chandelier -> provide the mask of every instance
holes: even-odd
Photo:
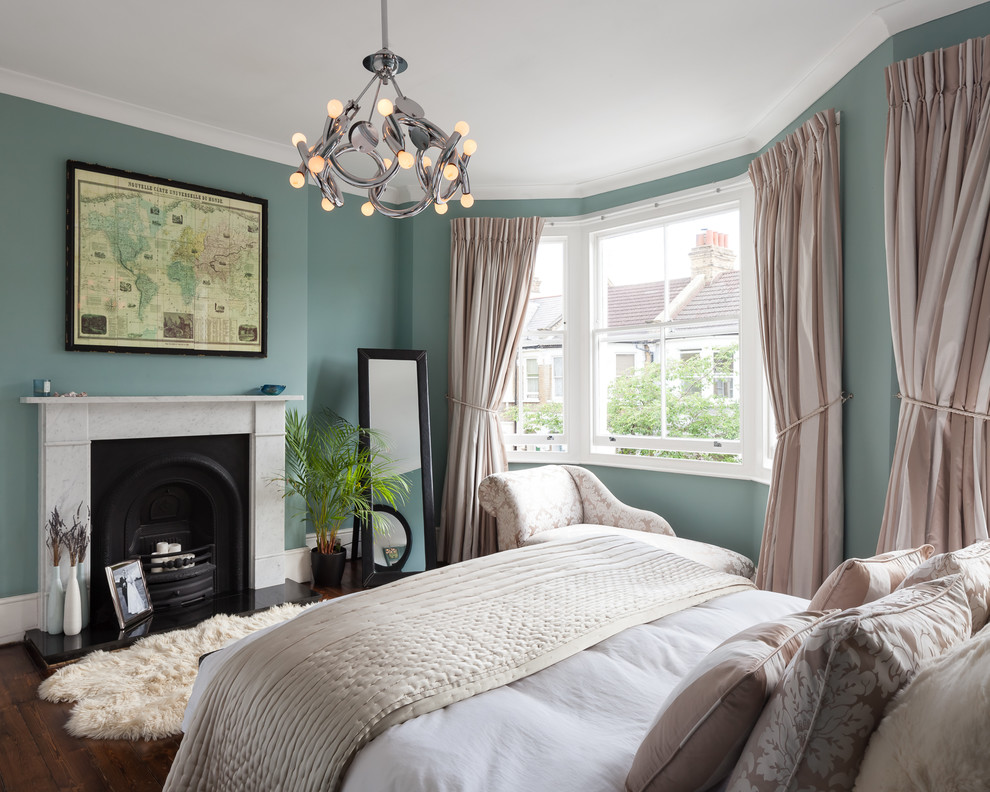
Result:
[[[464,121],[458,122],[450,135],[424,117],[423,107],[402,93],[394,77],[407,69],[407,62],[388,48],[387,0],[381,0],[382,48],[363,59],[363,66],[374,75],[360,94],[346,103],[333,99],[327,103],[327,116],[320,139],[311,147],[302,133],[293,134],[292,141],[303,162],[290,178],[292,187],[302,188],[309,173],[321,190],[323,210],[329,211],[344,204],[338,180],[368,191],[368,201],[360,207],[363,214],[370,217],[375,211],[392,218],[413,217],[432,204],[439,215],[446,213],[448,202],[460,191],[460,204],[468,209],[474,202],[466,168],[477,147],[475,140],[465,138],[470,129]],[[423,194],[416,203],[400,209],[384,204],[380,197],[400,170],[412,170]],[[343,157],[354,154],[367,155],[376,171],[370,176],[357,175],[343,165]],[[359,118],[360,102],[374,85],[375,89],[368,118]],[[390,85],[395,93],[394,101],[380,94]],[[381,118],[380,133],[374,122],[376,110]],[[382,141],[385,145],[383,152],[378,151]]]

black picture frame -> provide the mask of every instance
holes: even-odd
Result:
[[[120,629],[126,630],[152,616],[153,609],[142,565],[139,560],[130,560],[110,565],[105,567],[111,597]]]
[[[66,172],[66,350],[260,358],[267,357],[268,269],[268,203],[266,199],[118,169],[68,160]]]
[[[412,361],[415,365],[415,382],[416,404],[408,404],[408,419],[415,422],[418,442],[415,452],[420,465],[422,514],[414,514],[403,506],[398,510],[386,508],[384,504],[373,504],[374,509],[395,515],[406,532],[408,540],[403,556],[398,562],[390,566],[375,563],[373,549],[374,533],[372,525],[355,519],[352,546],[359,549],[362,561],[362,582],[365,587],[375,586],[417,573],[404,568],[414,540],[410,526],[422,523],[422,529],[425,569],[433,569],[437,564],[432,467],[431,435],[429,405],[427,359],[426,350],[377,349],[359,348],[358,356],[359,426],[379,431],[371,414],[371,398],[370,361]],[[369,442],[366,435],[361,442]]]

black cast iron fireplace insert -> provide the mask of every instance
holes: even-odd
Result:
[[[246,434],[201,436],[97,441],[92,444],[92,483],[93,511],[91,609],[94,625],[116,622],[108,587],[102,584],[104,566],[139,557],[144,565],[152,606],[156,612],[197,605],[214,597],[247,590],[248,552],[247,498],[249,489],[249,438]],[[160,544],[180,545],[182,550],[162,556],[153,555]]]

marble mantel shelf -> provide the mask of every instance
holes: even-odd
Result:
[[[214,402],[250,402],[279,401],[295,401],[304,399],[302,395],[282,395],[274,396],[259,394],[246,395],[175,396],[109,396],[45,397],[21,397],[19,402],[34,404],[55,404],[60,405],[73,403],[88,404],[106,403],[179,402],[195,403]]]

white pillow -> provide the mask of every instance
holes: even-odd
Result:
[[[987,749],[987,731],[990,708],[990,630],[989,626],[969,640],[951,649],[921,670],[911,683],[896,697],[869,743],[856,783],[855,792],[932,792],[939,789],[972,792],[990,789],[990,753]]]

